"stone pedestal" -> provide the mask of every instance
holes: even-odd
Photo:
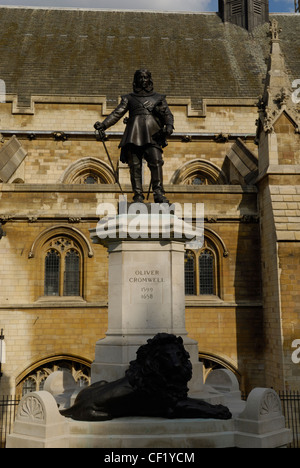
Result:
[[[60,415],[56,401],[50,393],[44,391],[31,393],[23,397],[20,403],[13,431],[7,438],[6,448],[86,448],[127,449],[142,448],[166,448],[170,449],[187,448],[271,448],[287,446],[292,440],[292,434],[290,430],[285,428],[285,420],[282,414],[280,400],[277,394],[271,389],[258,388],[252,391],[247,402],[240,402],[237,407],[230,397],[227,403],[233,415],[232,420],[194,419],[178,419],[172,420],[160,418],[146,418],[142,417],[122,418],[101,422],[80,422],[65,418]]]
[[[193,380],[189,384],[191,394],[208,401],[214,392],[218,403],[224,403],[232,413],[232,420],[196,419],[175,419],[130,417],[101,422],[79,422],[65,418],[59,413],[58,404],[71,404],[77,390],[69,379],[67,383],[62,375],[54,375],[44,384],[48,391],[30,393],[21,399],[13,431],[7,438],[7,448],[146,448],[203,448],[224,447],[266,448],[287,446],[292,440],[291,431],[285,428],[279,396],[271,389],[254,389],[246,402],[241,401],[237,381],[229,371],[219,370],[210,375],[211,390],[203,384],[202,367],[198,360],[198,344],[189,338],[185,326],[184,263],[184,251],[186,238],[190,239],[192,233],[188,234],[188,226],[183,230],[183,221],[172,217],[172,227],[166,238],[162,224],[158,223],[158,238],[148,237],[133,238],[124,232],[120,218],[106,221],[105,227],[110,235],[100,239],[96,229],[90,233],[93,241],[107,246],[109,254],[109,293],[108,330],[105,338],[97,342],[92,374],[93,383],[100,380],[113,381],[124,375],[130,361],[135,359],[137,349],[157,333],[164,332],[182,336],[185,348],[189,351],[193,368]],[[141,233],[148,231],[150,218],[147,214],[141,225]]]
[[[109,255],[108,329],[105,337],[96,343],[95,360],[92,366],[92,383],[101,380],[112,381],[123,377],[130,361],[135,359],[137,349],[158,333],[165,332],[174,334],[183,338],[185,348],[190,354],[193,367],[193,378],[189,385],[191,392],[202,391],[203,381],[202,365],[198,360],[198,343],[189,338],[185,326],[184,256],[186,241],[191,239],[195,234],[189,225],[175,216],[158,215],[154,218],[152,214],[126,217],[126,229],[121,215],[101,223],[101,235],[105,232],[107,237],[100,239],[97,229],[91,231],[91,236],[94,243],[101,243],[107,247]],[[130,234],[130,224],[139,222],[139,237],[135,240],[133,230]]]

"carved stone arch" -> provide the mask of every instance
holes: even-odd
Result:
[[[85,255],[91,258],[95,255],[89,241],[85,235],[78,229],[74,227],[65,225],[56,225],[46,229],[40,233],[34,241],[32,245],[29,253],[27,258],[34,258],[38,249],[46,242],[51,238],[57,236],[61,236],[65,235],[74,238],[81,247]]]
[[[16,383],[17,393],[21,393],[22,389],[22,385],[26,379],[29,379],[33,376],[39,371],[43,371],[46,377],[50,375],[55,371],[55,366],[60,366],[64,363],[69,363],[69,366],[66,366],[72,371],[72,375],[74,376],[80,377],[80,369],[85,369],[85,375],[86,373],[88,378],[90,375],[91,361],[80,356],[69,354],[63,352],[41,357],[41,358],[31,362],[27,367],[20,372],[16,378]],[[77,368],[76,370],[75,365]]]
[[[218,369],[226,369],[232,372],[236,377],[240,384],[242,381],[242,376],[237,367],[235,362],[226,357],[203,351],[199,351],[199,361],[203,362],[204,366],[204,375],[205,381],[208,376],[213,370]]]
[[[115,177],[111,167],[107,164],[101,160],[96,158],[90,157],[86,157],[79,160],[72,164],[68,167],[60,178],[59,183],[69,184],[82,183],[81,180],[84,176],[93,175],[97,177],[99,181],[98,183],[109,184],[115,184]]]
[[[210,241],[216,249],[217,247],[220,257],[228,258],[229,254],[226,245],[222,238],[213,230],[211,228],[205,227],[204,232],[204,236],[205,238],[210,240]]]
[[[208,185],[227,185],[228,183],[226,176],[222,170],[217,166],[209,161],[199,159],[195,159],[185,164],[174,173],[171,179],[171,183],[181,185],[190,184],[194,183],[191,181],[198,177],[200,181],[200,177],[206,178]]]
[[[15,184],[24,184],[24,180],[20,178],[17,178],[13,180],[12,183]]]

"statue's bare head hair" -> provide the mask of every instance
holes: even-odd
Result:
[[[133,88],[134,92],[138,92],[142,89],[138,86],[138,80],[139,76],[143,73],[146,73],[149,79],[149,85],[147,89],[145,90],[149,92],[153,90],[153,82],[151,73],[148,69],[144,68],[142,68],[138,70],[137,69],[134,75],[133,86]]]

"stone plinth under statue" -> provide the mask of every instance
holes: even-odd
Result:
[[[186,243],[196,236],[195,228],[176,216],[165,213],[152,215],[151,213],[137,215],[121,215],[102,221],[96,229],[91,231],[91,236],[94,243],[100,243],[107,247],[109,255],[108,326],[106,338],[99,340],[96,345],[95,360],[92,366],[92,383],[101,380],[112,381],[123,377],[130,361],[135,359],[137,349],[157,333],[166,332],[183,338],[184,346],[189,353],[193,368],[193,378],[189,385],[191,391],[202,391],[203,381],[202,365],[198,359],[198,343],[189,338],[185,325],[184,256]],[[201,238],[201,232],[197,231],[197,235]]]

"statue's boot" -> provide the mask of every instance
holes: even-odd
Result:
[[[163,168],[162,170],[163,161],[159,161],[156,163],[149,163],[149,167],[151,172],[151,179],[154,199],[155,204],[156,203],[169,203],[169,201],[165,196],[165,191],[163,185]]]
[[[134,158],[130,165],[130,173],[132,189],[134,193],[133,201],[139,203],[143,203],[144,201],[143,189],[142,180],[142,160],[138,158]]]

